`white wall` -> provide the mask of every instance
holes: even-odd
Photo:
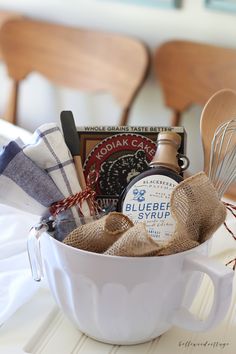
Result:
[[[224,46],[236,47],[236,14],[224,13],[205,9],[204,0],[182,0],[182,9],[163,9],[127,4],[106,0],[0,0],[0,10],[16,10],[28,16],[76,26],[93,28],[122,33],[137,37],[146,42],[152,51],[163,42],[170,39],[191,39],[203,42],[217,44]],[[71,109],[74,113],[78,125],[89,124],[108,124],[117,122],[119,115],[119,108],[112,98],[106,95],[95,97],[60,87],[56,87],[38,75],[33,74],[22,84],[21,91],[19,118],[20,125],[33,131],[36,127],[45,122],[58,121],[59,114],[62,109]],[[152,72],[134,104],[130,118],[130,125],[169,125],[170,111],[164,107],[160,89]],[[195,109],[186,115],[183,122],[188,134],[188,154],[192,162],[191,170],[195,172],[201,169],[202,162],[199,132],[199,123],[200,109]],[[1,65],[0,70],[0,114],[3,114],[9,87],[5,66]]]

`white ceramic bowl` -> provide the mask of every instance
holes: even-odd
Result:
[[[224,317],[229,307],[232,291],[232,281],[234,272],[223,265],[207,257],[209,241],[191,250],[173,255],[154,257],[122,257],[110,256],[88,252],[73,248],[58,241],[45,232],[39,237],[39,233],[32,230],[30,238],[35,240],[34,247],[29,248],[30,257],[35,278],[40,279],[42,271],[42,266],[40,262],[40,253],[43,259],[43,269],[55,300],[66,316],[83,332],[89,336],[100,341],[115,344],[136,344],[150,340],[165,332],[174,325],[194,331],[204,331],[218,324]],[[211,311],[207,319],[203,321],[194,317],[188,310],[197,291],[201,277],[201,273],[207,273],[214,284],[214,299]]]

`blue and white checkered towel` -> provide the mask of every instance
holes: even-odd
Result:
[[[37,166],[32,160],[25,155],[21,147],[17,143],[16,141],[11,141],[3,150],[0,156],[0,203],[12,206],[20,210],[26,211],[40,216],[45,219],[49,217],[48,207],[53,203],[64,198],[63,194],[60,191],[46,171]],[[68,210],[58,215],[58,226],[56,234],[56,238],[61,240],[65,237],[69,230],[71,230],[76,226],[71,211]],[[60,223],[65,219],[70,221],[70,223]],[[67,228],[65,230],[65,224]]]
[[[48,208],[54,203],[80,191],[81,189],[77,177],[72,157],[64,141],[61,131],[53,122],[49,124],[45,124],[37,129],[33,136],[32,142],[24,146],[19,140],[11,141],[3,150],[0,155],[0,202],[45,218],[49,216]],[[57,227],[56,238],[61,240],[75,227],[80,224],[80,219],[76,207],[70,209],[60,213],[57,218]],[[85,201],[82,207],[84,215],[89,215],[89,208]]]
[[[42,169],[46,171],[60,191],[63,194],[64,198],[81,191],[75,168],[71,154],[65,143],[63,136],[58,126],[54,123],[49,123],[41,126],[36,130],[33,136],[32,143],[27,145],[23,149],[24,153]],[[81,223],[79,217],[76,207],[72,207],[71,210],[77,226]],[[86,201],[82,206],[83,215],[91,215]]]
[[[27,234],[31,226],[35,225],[42,218],[47,218],[49,214],[48,207],[53,203],[81,190],[71,155],[65,143],[59,128],[54,124],[45,124],[37,129],[31,139],[27,138],[27,146],[19,139],[12,141],[0,151],[0,227],[1,231],[0,244],[0,325],[10,317],[18,308],[32,297],[39,285],[32,280],[26,247]],[[80,221],[76,208],[74,207],[60,214],[58,216],[56,239],[62,240]],[[89,209],[86,202],[82,207],[84,215],[89,215]],[[14,126],[7,125],[11,128],[17,130]],[[16,138],[16,133],[11,137]]]

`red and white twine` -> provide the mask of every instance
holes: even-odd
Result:
[[[57,216],[59,213],[64,211],[76,205],[78,209],[80,215],[83,216],[82,207],[83,202],[86,201],[89,203],[90,210],[90,214],[92,215],[96,214],[99,210],[100,208],[98,204],[95,199],[96,195],[96,193],[94,189],[93,188],[95,185],[98,179],[98,173],[95,171],[91,171],[87,178],[87,185],[86,189],[59,201],[52,204],[49,209],[50,212],[53,217]]]
[[[224,202],[224,206],[225,205],[227,210],[231,212],[230,213],[236,218],[236,206],[230,203]],[[234,259],[233,259],[226,263],[226,266],[230,265],[234,266],[232,268],[234,271],[236,268],[236,258]],[[227,230],[234,239],[235,240],[236,240],[236,236],[228,226],[226,222],[224,222],[224,225]]]

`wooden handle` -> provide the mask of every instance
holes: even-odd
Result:
[[[73,157],[76,170],[79,183],[81,187],[82,191],[86,189],[86,183],[83,171],[82,163],[81,158],[79,155]],[[90,199],[88,199],[87,202],[90,211],[90,215],[93,215],[93,207],[92,203]]]
[[[82,190],[85,190],[86,188],[86,183],[83,171],[82,163],[81,158],[79,155],[73,157],[76,170],[78,179]]]
[[[13,81],[8,103],[6,111],[4,115],[5,120],[13,124],[16,124],[17,122],[17,109],[18,91],[19,84],[17,81]]]
[[[212,95],[204,107],[201,116],[200,125],[201,137],[203,145],[204,155],[204,171],[208,173],[209,167],[211,144],[214,134],[219,125],[224,123],[235,117],[236,107],[236,91],[229,89],[223,89],[219,91]]]

